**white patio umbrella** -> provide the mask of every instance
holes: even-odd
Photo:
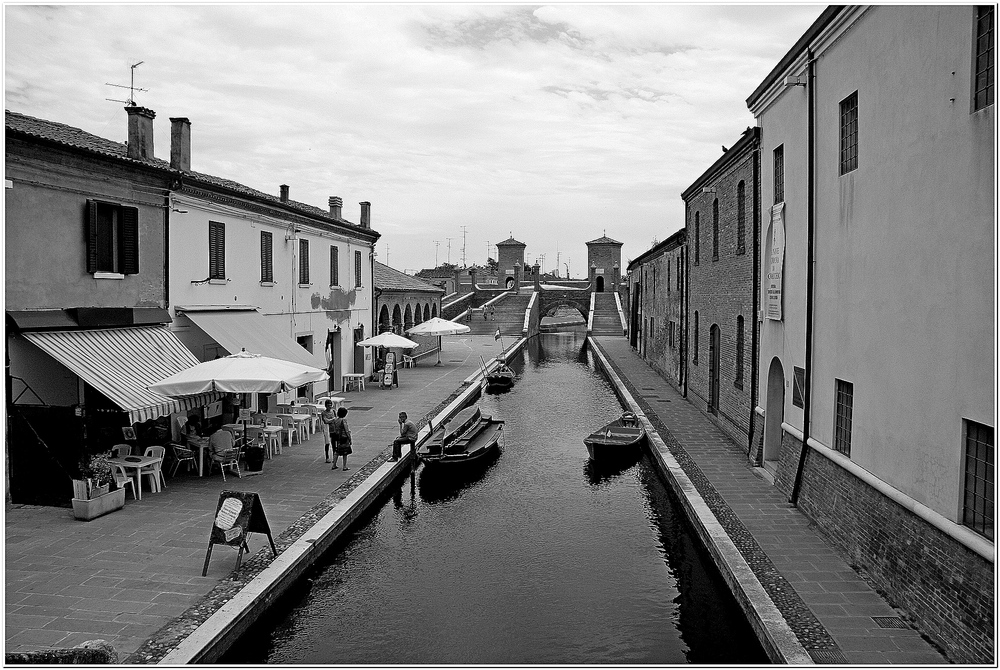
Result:
[[[244,350],[239,353],[198,364],[174,374],[147,387],[151,390],[169,396],[182,396],[214,391],[234,393],[274,393],[287,391],[309,383],[329,379],[328,373],[321,369],[297,363],[249,353]]]
[[[429,336],[439,336],[439,342],[438,357],[435,365],[441,365],[441,336],[446,335],[452,335],[466,333],[470,332],[471,328],[465,325],[436,317],[434,317],[407,330],[407,334]]]
[[[358,342],[356,346],[363,347],[379,347],[408,349],[417,348],[419,344],[408,339],[390,332],[385,332],[380,334]]]

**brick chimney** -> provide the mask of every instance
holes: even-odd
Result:
[[[284,203],[284,202],[288,202],[289,198],[289,185],[280,185],[280,201]]]
[[[337,196],[331,196],[328,201],[330,213],[335,219],[342,219],[342,207],[343,203],[341,198]]]
[[[125,107],[128,117],[128,133],[127,156],[134,159],[145,158],[153,159],[153,120],[156,114],[152,110],[142,107],[131,105]]]
[[[170,164],[173,169],[189,172],[191,168],[191,147],[190,128],[191,124],[188,118],[180,117],[174,118],[170,117],[171,127]]]
[[[361,209],[361,213],[360,226],[363,228],[370,228],[370,211],[371,203],[366,201],[360,203]]]

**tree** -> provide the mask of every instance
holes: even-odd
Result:
[[[487,271],[492,275],[496,275],[498,271],[498,260],[491,258],[487,258],[486,267]]]

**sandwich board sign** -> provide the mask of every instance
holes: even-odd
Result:
[[[393,383],[395,368],[395,353],[390,351],[391,352],[386,353],[382,379],[380,385],[383,387],[391,388]]]
[[[254,492],[232,491],[222,491],[220,496],[216,514],[214,518],[202,576],[206,576],[212,552],[213,546],[217,544],[227,545],[238,549],[236,571],[240,567],[243,551],[250,552],[246,540],[249,533],[254,532],[266,534],[270,543],[273,555],[277,555],[276,549],[266,517],[258,494]]]

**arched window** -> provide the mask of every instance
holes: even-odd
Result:
[[[412,309],[410,305],[406,305],[403,321],[403,330],[404,332],[413,326],[413,318]]]
[[[698,363],[698,357],[699,345],[698,347],[699,333],[698,327],[699,321],[699,315],[698,311],[695,311],[694,316],[694,324],[693,322],[694,330],[693,353],[692,361],[696,366]]]
[[[428,304],[424,306],[423,311],[423,321],[427,321],[431,318],[431,314],[430,305]]]
[[[734,385],[742,390],[743,384],[744,352],[744,319],[742,315],[737,316],[736,337],[736,367]]]
[[[745,254],[746,203],[745,186],[745,181],[739,181],[737,188],[737,245],[736,254]]]
[[[382,305],[379,315],[379,333],[385,332],[391,330],[391,326],[388,308],[386,305]]]
[[[433,306],[432,304],[431,314],[432,318],[438,316],[438,310],[436,302]]]
[[[394,306],[392,314],[392,332],[399,335],[403,325],[402,320],[402,315],[401,310],[398,304]]]
[[[695,212],[694,223],[694,264],[699,266],[700,258],[700,212]]]
[[[712,213],[712,253],[713,261],[718,259],[719,233],[719,208],[718,199],[713,200]]]

